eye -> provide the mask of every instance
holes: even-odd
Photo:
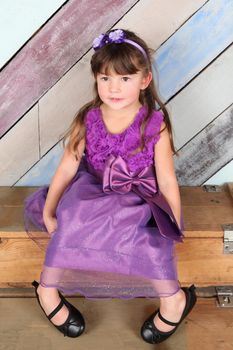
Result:
[[[103,81],[108,81],[108,77],[107,76],[103,76],[99,79]]]
[[[124,76],[123,75],[122,80],[126,82],[130,80],[130,77]]]

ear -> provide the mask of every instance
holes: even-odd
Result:
[[[143,90],[147,88],[151,81],[153,76],[152,77],[152,72],[149,72],[147,76],[143,77],[141,86],[141,90]]]

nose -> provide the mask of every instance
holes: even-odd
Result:
[[[119,92],[120,90],[120,81],[119,83],[118,79],[111,79],[109,86],[110,93],[111,92]]]

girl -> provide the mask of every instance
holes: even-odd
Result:
[[[150,51],[145,42],[131,31],[118,29],[99,36],[93,43],[94,53],[91,60],[91,66],[95,81],[96,97],[79,111],[65,137],[66,143],[63,157],[49,187],[43,187],[26,199],[25,211],[26,219],[51,235],[47,249],[40,283],[33,281],[39,304],[48,318],[65,336],[76,337],[83,333],[85,326],[82,314],[64,298],[58,290],[64,293],[80,293],[88,298],[111,297],[129,298],[136,297],[160,297],[160,308],[147,318],[141,329],[141,337],[148,343],[158,343],[168,338],[192,309],[196,301],[195,287],[181,288],[177,279],[174,251],[175,242],[182,241],[183,221],[181,211],[179,191],[173,164],[173,152],[175,152],[168,113],[155,91],[152,73]],[[161,107],[162,111],[155,111],[155,102]]]

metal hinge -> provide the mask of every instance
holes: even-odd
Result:
[[[219,307],[226,308],[233,307],[233,286],[218,286],[216,287],[217,299],[217,306]]]
[[[225,286],[218,286],[198,287],[196,289],[196,294],[198,298],[215,298],[217,307],[224,308],[229,308],[233,307],[233,286],[231,285],[227,285]]]
[[[226,224],[222,225],[224,232],[224,246],[223,253],[226,254],[233,254],[233,224]]]
[[[223,187],[218,185],[204,185],[202,186],[206,192],[221,192],[223,191]]]

